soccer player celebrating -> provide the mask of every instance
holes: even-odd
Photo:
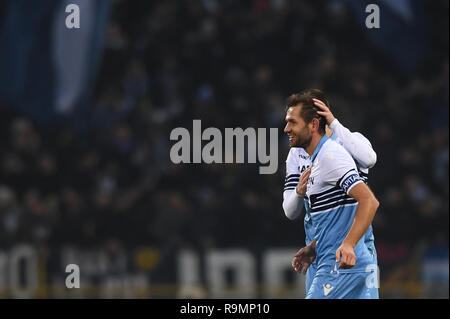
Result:
[[[291,220],[299,216],[304,196],[306,203],[305,229],[307,246],[299,251],[293,261],[293,266],[296,271],[307,271],[307,298],[378,298],[378,285],[367,286],[367,274],[367,270],[374,271],[369,265],[376,265],[376,256],[371,225],[378,203],[370,190],[362,181],[367,175],[367,170],[375,164],[376,156],[368,140],[358,133],[352,133],[340,124],[329,110],[329,105],[323,93],[318,90],[311,90],[298,94],[288,97],[285,133],[289,135],[291,149],[287,161],[287,173],[283,205],[286,214]],[[325,133],[325,123],[330,125],[332,132]],[[345,284],[347,280],[354,282]]]

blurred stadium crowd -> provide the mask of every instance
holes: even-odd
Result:
[[[179,248],[242,247],[258,249],[287,246],[299,248],[305,244],[302,220],[292,222],[285,217],[281,206],[288,142],[284,135],[284,97],[306,88],[319,88],[328,94],[335,116],[352,131],[359,131],[370,140],[379,160],[369,175],[369,184],[381,203],[373,224],[381,271],[382,297],[409,296],[388,286],[394,283],[416,283],[421,281],[423,260],[428,256],[448,254],[449,185],[448,180],[448,1],[427,2],[424,13],[429,20],[430,34],[427,52],[414,68],[404,69],[379,48],[356,22],[347,2],[325,1],[304,2],[283,0],[225,1],[195,1],[113,1],[105,41],[105,46],[86,130],[74,126],[40,125],[14,108],[3,105],[0,109],[0,241],[5,248],[19,242],[29,242],[46,247],[74,244],[83,247],[104,246],[113,241],[125,249],[143,245],[158,247],[161,257],[157,271],[163,279],[167,263]],[[280,137],[278,174],[259,176],[257,164],[172,164],[169,158],[171,129],[182,126],[191,131],[192,119],[202,119],[202,127],[279,127]]]

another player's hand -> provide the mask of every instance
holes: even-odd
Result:
[[[303,270],[303,274],[306,274],[306,272],[310,265],[314,260],[316,256],[315,249],[315,248],[310,245],[309,245],[300,249],[295,255],[292,261],[292,266],[296,272],[302,272]]]
[[[316,107],[317,107],[321,110],[316,113],[324,117],[325,117],[327,124],[330,125],[333,121],[335,118],[331,111],[330,110],[325,104],[325,103],[317,99],[314,99],[313,97],[313,101]]]
[[[336,252],[336,262],[337,264],[340,260],[339,268],[345,269],[349,269],[353,267],[355,265],[356,261],[356,255],[355,255],[353,246],[344,242],[343,242]]]
[[[311,167],[310,167],[304,171],[300,177],[299,182],[296,188],[296,191],[298,195],[304,196],[306,193],[308,179],[310,175],[311,171]]]

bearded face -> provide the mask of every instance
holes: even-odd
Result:
[[[300,115],[300,106],[294,106],[296,107],[291,107],[287,110],[286,119],[287,124],[284,131],[289,137],[289,141],[290,147],[301,147],[305,149],[310,145],[312,138],[312,130],[310,125],[306,124],[302,117]]]
[[[312,138],[312,133],[307,125],[299,133],[295,133],[292,135],[293,139],[293,145],[290,147],[300,147],[305,149],[310,145]]]

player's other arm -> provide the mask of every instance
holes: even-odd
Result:
[[[283,201],[282,206],[285,214],[288,219],[293,220],[299,217],[301,213],[303,204],[303,196],[299,196],[296,192],[295,190],[288,190],[283,192]]]
[[[321,110],[317,112],[320,116],[324,116],[330,129],[341,139],[344,147],[357,162],[364,168],[370,168],[374,166],[377,160],[377,156],[369,140],[359,133],[355,132],[353,133],[339,122],[334,116],[330,110],[321,100],[313,99],[316,106]]]
[[[306,274],[307,270],[316,257],[316,252],[315,250],[317,242],[314,238],[307,246],[306,246],[300,249],[295,255],[292,261],[292,266],[296,272],[303,272],[303,274]]]
[[[356,257],[354,252],[354,248],[358,242],[362,237],[372,222],[375,215],[376,211],[379,206],[379,202],[366,184],[358,181],[347,193],[356,200],[358,204],[353,223],[347,235],[336,252],[336,262],[342,261],[338,268],[348,269],[354,266],[356,262]]]
[[[283,197],[283,201],[282,206],[285,214],[289,219],[293,220],[300,216],[302,210],[303,202],[303,197],[306,191],[306,182],[304,182],[299,173],[298,167],[303,164],[303,165],[307,165],[307,163],[300,162],[298,157],[296,148],[291,148],[287,157],[286,162],[286,177],[284,187]],[[304,185],[304,191],[302,186],[302,185]],[[302,182],[299,181],[302,179]]]
[[[311,169],[309,168],[303,172],[295,189],[288,189],[283,192],[283,202],[282,206],[286,216],[290,219],[293,220],[300,216],[302,211],[303,203],[303,198],[306,192],[307,181],[310,175]]]

